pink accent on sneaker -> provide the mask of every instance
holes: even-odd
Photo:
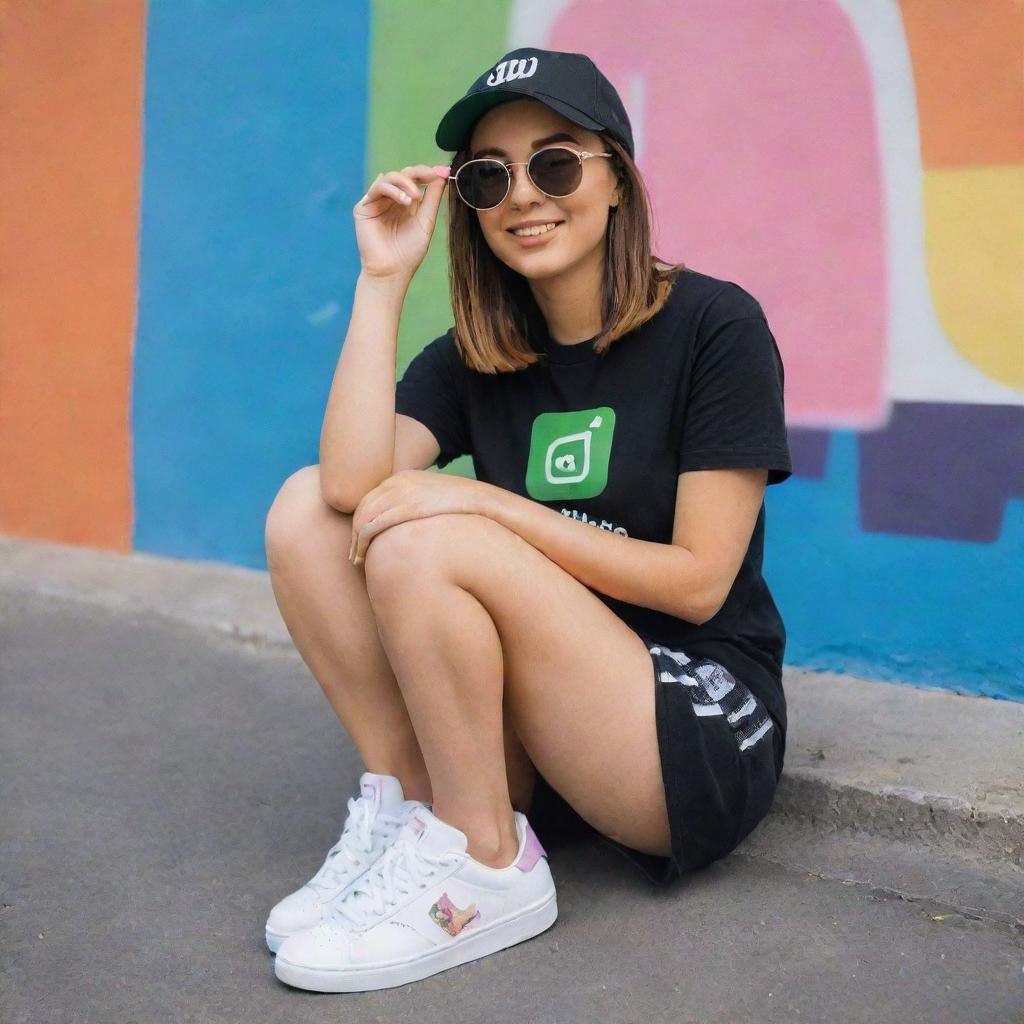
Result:
[[[547,856],[546,852],[528,821],[525,826],[526,830],[526,841],[523,853],[516,863],[520,870],[528,873],[534,867],[541,856]]]

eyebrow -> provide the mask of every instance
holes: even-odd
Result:
[[[554,142],[567,141],[580,145],[579,141],[570,134],[563,132],[559,132],[540,139],[534,140],[531,146],[535,149]],[[487,147],[472,153],[472,158],[476,159],[483,156],[492,155],[508,157],[508,153],[499,147]]]

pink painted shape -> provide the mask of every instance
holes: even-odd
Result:
[[[886,417],[884,379],[887,300],[882,180],[871,79],[853,26],[833,0],[797,4],[789,0],[688,0],[669,17],[661,0],[634,0],[625,19],[618,0],[589,0],[566,6],[542,46],[587,53],[616,86],[628,108],[639,148],[637,160],[653,197],[655,251],[665,259],[684,260],[696,270],[739,283],[762,303],[785,362],[787,421],[798,425],[863,429],[879,425]],[[638,80],[643,109],[630,103]]]

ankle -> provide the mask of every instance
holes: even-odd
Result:
[[[483,818],[476,816],[470,819],[460,815],[446,813],[444,807],[435,805],[432,809],[434,814],[442,820],[464,832],[467,838],[467,852],[472,859],[486,866],[494,868],[508,868],[515,860],[519,846],[519,837],[511,808],[506,818]]]
[[[402,786],[404,796],[406,800],[417,800],[430,805],[433,799],[432,790],[429,778],[425,776],[421,778],[406,776],[398,776]]]
[[[432,803],[432,790],[430,778],[424,769],[406,769],[385,763],[384,766],[372,767],[367,763],[367,770],[380,774],[390,775],[398,779],[402,787],[403,796],[407,800],[418,800],[428,804]]]
[[[472,859],[485,866],[496,869],[504,869],[510,867],[515,861],[518,850],[518,836],[515,841],[506,840],[496,848],[472,841],[468,844],[467,851]]]

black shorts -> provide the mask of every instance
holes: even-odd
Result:
[[[668,858],[639,851],[606,837],[593,828],[538,774],[528,817],[543,843],[545,836],[589,832],[624,855],[654,883],[662,885],[727,855],[754,829],[771,808],[778,779],[780,729],[761,701],[722,666],[708,658],[694,657],[649,638],[643,638],[653,661],[658,745],[670,823],[672,855]]]

